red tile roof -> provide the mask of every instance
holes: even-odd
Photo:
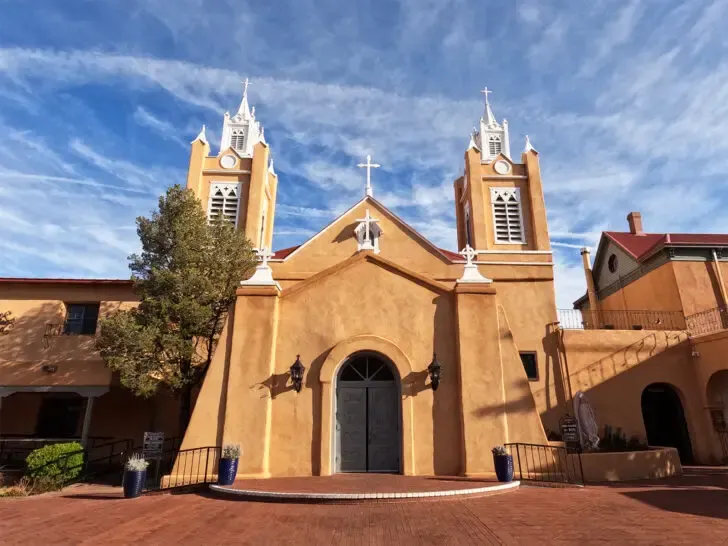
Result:
[[[454,261],[462,261],[464,260],[463,256],[462,256],[456,252],[454,252],[440,248],[439,249],[445,256]]]
[[[295,246],[279,250],[274,252],[273,259],[284,259],[300,247],[302,245],[299,245]]]
[[[636,259],[641,260],[651,255],[652,251],[665,246],[728,246],[728,234],[688,234],[672,233],[652,234],[646,233],[638,235],[627,232],[608,232],[603,233]]]

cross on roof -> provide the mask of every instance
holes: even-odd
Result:
[[[249,81],[249,80],[246,76],[245,80],[242,81],[244,88],[244,94],[246,94],[248,89]]]
[[[477,257],[478,254],[468,243],[463,250],[458,253],[464,257],[465,257],[467,265],[472,265],[473,261],[473,258]]]
[[[480,91],[481,93],[485,95],[486,103],[488,102],[488,95],[492,93],[492,90],[489,90],[486,85],[483,90]]]
[[[376,224],[380,220],[370,216],[370,212],[369,209],[366,209],[365,217],[362,219],[357,219],[356,221],[365,226],[365,234],[364,241],[369,241],[370,237],[371,225]]]
[[[261,262],[261,267],[268,268],[268,260],[274,256],[267,247],[263,247],[259,249],[256,249],[256,253],[258,258]]]
[[[373,194],[371,184],[371,168],[380,168],[381,165],[371,162],[371,156],[367,155],[367,163],[361,163],[357,165],[360,168],[367,168],[367,177],[366,188],[365,192],[366,196],[372,196]]]

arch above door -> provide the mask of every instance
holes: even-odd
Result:
[[[382,337],[373,335],[359,335],[340,342],[330,351],[319,372],[322,399],[321,410],[321,428],[320,471],[321,475],[331,475],[334,471],[334,426],[335,420],[334,411],[335,405],[334,400],[335,392],[333,385],[340,366],[353,354],[360,352],[370,352],[379,353],[388,359],[396,368],[399,375],[402,380],[412,372],[411,361],[396,344]],[[408,397],[402,399],[402,470],[404,475],[414,475],[414,433],[412,399]]]

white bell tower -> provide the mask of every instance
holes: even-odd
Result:
[[[242,157],[252,157],[254,147],[259,141],[264,141],[263,130],[260,124],[255,118],[255,108],[250,109],[248,102],[247,92],[249,82],[247,78],[243,83],[243,97],[237,113],[231,117],[228,111],[224,116],[220,152],[230,147],[234,148]]]
[[[481,91],[485,96],[485,109],[483,117],[480,120],[480,131],[474,135],[475,143],[481,152],[481,159],[482,163],[489,163],[501,153],[510,158],[510,148],[508,123],[505,118],[500,125],[496,120],[491,108],[488,95],[493,92],[486,87]]]

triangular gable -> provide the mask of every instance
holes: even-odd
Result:
[[[446,286],[434,280],[403,267],[391,261],[376,255],[369,251],[364,252],[360,252],[345,260],[310,277],[289,288],[285,289],[282,293],[283,298],[293,295],[333,275],[335,275],[360,263],[366,261],[377,265],[409,279],[434,291],[440,293],[448,293],[452,291]]]
[[[597,292],[616,281],[639,266],[639,262],[634,255],[603,232],[595,257],[592,274]],[[617,257],[617,268],[614,272],[608,270],[608,263],[609,257],[614,253]]]
[[[445,262],[451,264],[453,260],[449,256],[385,206],[380,202],[370,196],[366,196],[336,218],[320,231],[301,245],[291,252],[285,255],[281,261],[287,261],[303,251],[304,249],[334,226],[340,222],[340,220],[349,214],[359,206],[368,201],[381,213],[387,216],[390,220],[404,231],[409,233],[414,239],[420,242],[434,254]]]

